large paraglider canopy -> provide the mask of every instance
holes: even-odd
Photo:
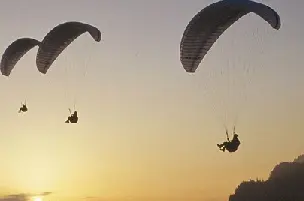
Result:
[[[261,3],[257,3],[249,0],[223,0],[218,2],[217,2],[210,5],[201,10],[198,14],[194,16],[187,26],[182,37],[180,45],[180,60],[186,72],[193,73],[195,72],[202,60],[212,46],[216,41],[223,33],[223,32],[239,19],[245,15],[252,12],[256,14],[262,18],[270,24],[273,28],[278,30],[280,27],[280,18],[278,14],[271,8]]]
[[[36,46],[37,46],[41,43],[38,40],[30,38],[21,38],[16,40],[7,47],[9,48],[7,48],[2,56],[1,65],[0,63],[1,68],[1,72],[4,76],[8,76],[12,73],[11,72],[19,60],[30,50]]]
[[[231,26],[243,17],[250,13],[257,15],[267,23],[275,30],[279,30],[281,26],[280,16],[275,10],[266,5],[249,0],[220,0],[205,7],[192,18],[186,27],[180,43],[180,60],[182,65],[186,72],[191,73],[195,73],[198,67],[208,52],[214,45],[218,38],[223,37],[225,44],[224,35],[229,35],[229,26],[233,30]],[[243,101],[247,101],[247,83],[251,80],[249,76],[253,73],[250,68],[256,64],[249,59],[258,59],[258,55],[255,51],[245,52],[251,56],[247,59],[239,54],[243,52],[238,52],[238,47],[233,47],[234,40],[241,41],[247,37],[240,38],[230,35],[229,42],[221,47],[225,50],[220,54],[215,55],[216,60],[209,64],[217,67],[215,68],[205,68],[203,74],[204,78],[200,83],[204,82],[203,87],[208,96],[204,97],[204,101],[210,98],[210,103],[214,113],[219,119],[226,131],[231,134],[230,129],[235,127],[238,122],[241,109],[244,105]],[[248,30],[251,25],[241,30],[236,25],[236,35],[248,31],[250,36],[255,35],[252,30]],[[258,46],[263,39],[260,38],[256,40]],[[251,50],[251,47],[244,47]],[[233,59],[233,55],[238,58]],[[232,49],[234,51],[228,52]]]
[[[45,36],[40,45],[38,51],[36,59],[36,63],[38,70],[45,75],[52,64],[64,49],[76,39],[76,38],[85,33],[88,32],[96,42],[101,42],[101,33],[99,29],[91,25],[79,22],[65,22],[67,23],[60,24],[54,28]]]

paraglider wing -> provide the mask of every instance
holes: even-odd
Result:
[[[249,0],[224,0],[217,2],[210,5],[201,10],[198,14],[194,16],[187,26],[183,34],[180,45],[180,60],[186,72],[193,73],[195,72],[202,60],[212,46],[225,30],[235,23],[238,19],[247,14],[251,12],[255,13],[261,17],[270,24],[273,28],[278,30],[280,27],[280,18],[278,14],[271,8],[263,4],[254,2]]]
[[[0,66],[2,75],[9,76],[11,72],[16,64],[22,57],[24,55],[30,50],[35,47],[35,46],[40,44],[40,42],[38,40],[30,38],[21,38],[14,41],[14,42],[9,45],[2,56],[2,58]]]
[[[101,41],[101,32],[97,28],[90,25],[79,22],[67,22],[57,26],[50,31],[44,38],[39,47],[36,59],[36,63],[38,70],[45,75],[52,64],[64,49],[70,44],[78,37],[87,31],[97,43]]]

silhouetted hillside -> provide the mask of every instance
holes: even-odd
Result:
[[[267,181],[259,180],[255,180],[245,181],[240,184],[236,189],[234,194],[229,196],[229,201],[303,201],[304,199],[304,155],[297,158],[294,162],[283,162],[277,165],[271,172],[269,177]]]

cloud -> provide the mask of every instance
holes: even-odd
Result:
[[[27,201],[33,196],[46,196],[52,194],[52,192],[41,192],[43,193],[33,194],[22,193],[18,194],[13,194],[0,197],[0,201]]]
[[[107,199],[102,197],[92,196],[87,196],[82,199],[85,201],[104,201],[109,199]]]
[[[1,197],[0,196],[0,201],[26,201],[28,200],[28,196],[25,194],[15,194],[13,195],[9,195]]]
[[[280,200],[289,201],[299,201],[304,200],[304,155],[301,155],[292,162],[283,162],[277,165],[271,172],[269,177],[266,181],[260,180],[255,180],[245,181],[240,184],[236,189],[234,194],[229,196],[229,201],[257,201],[255,200],[264,201],[276,201]]]
[[[40,194],[37,194],[41,196],[46,196],[52,194],[52,192],[44,192]]]

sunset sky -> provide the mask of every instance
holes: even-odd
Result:
[[[17,38],[32,37],[41,40],[54,26],[67,21],[78,21],[91,24],[99,28],[102,34],[102,41],[98,44],[86,33],[71,44],[54,63],[46,75],[39,73],[35,64],[36,47],[20,60],[9,77],[2,76],[0,80],[1,89],[0,112],[1,123],[0,138],[0,197],[10,194],[52,192],[44,201],[80,201],[84,200],[105,201],[124,200],[145,201],[225,201],[242,180],[265,178],[277,163],[291,160],[304,152],[303,118],[304,108],[303,28],[304,0],[268,0],[262,1],[280,13],[282,26],[280,30],[274,30],[261,18],[253,14],[246,15],[224,33],[209,52],[195,74],[187,74],[179,61],[179,46],[184,29],[193,16],[204,7],[215,1],[205,0],[55,0],[11,0],[1,4],[0,11],[1,34],[0,45],[2,51]],[[242,143],[238,152],[232,154],[220,152],[215,145],[226,139],[223,122],[231,129],[236,116],[236,128]],[[75,125],[63,123],[69,114],[68,108],[73,108],[74,102],[79,114],[79,123]],[[23,115],[18,113],[19,105],[26,100],[29,111]]]

